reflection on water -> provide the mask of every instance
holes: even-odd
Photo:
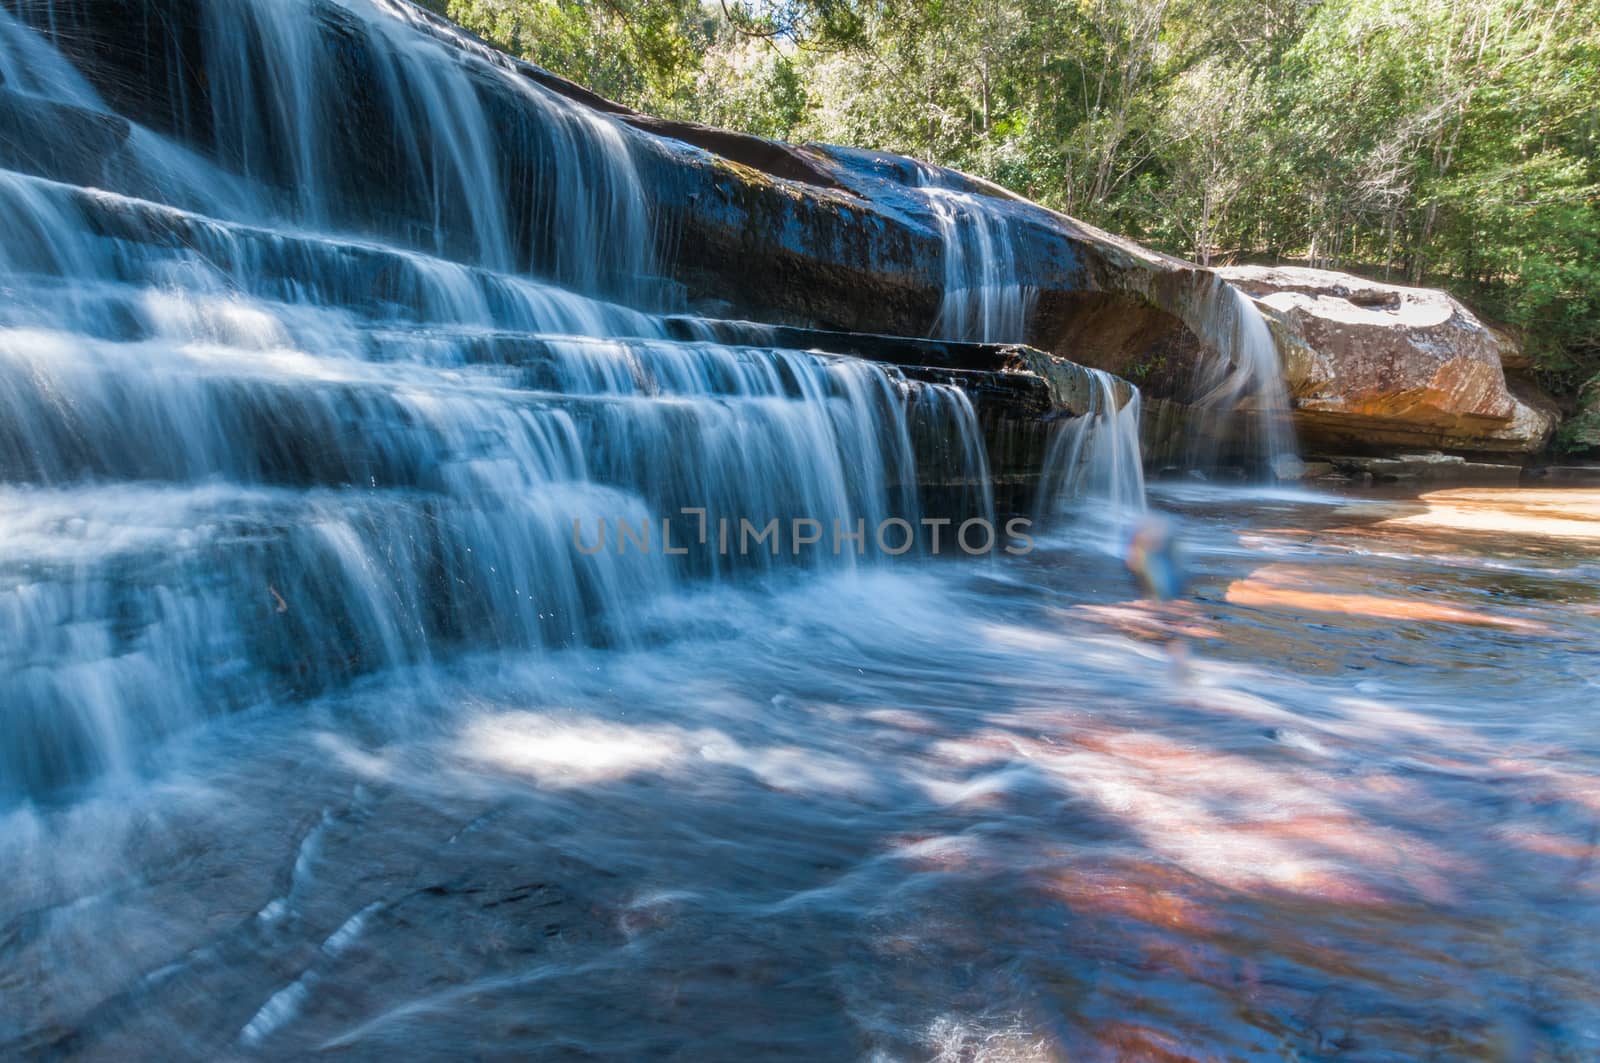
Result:
[[[996,565],[937,562],[666,598],[639,620],[651,649],[490,658],[386,679],[302,709],[270,708],[221,722],[162,749],[152,764],[58,805],[11,811],[0,839],[0,1055],[164,1056],[459,1055],[479,1044],[540,1058],[838,1059],[1593,1058],[1599,1055],[1600,729],[1600,492],[1442,492],[1419,500],[1185,491],[1156,494],[1183,531],[1192,586],[1178,602],[1139,602],[1121,565],[1064,537]]]

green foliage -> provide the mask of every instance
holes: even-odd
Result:
[[[977,173],[1074,215],[1196,260],[1285,259],[1452,289],[1491,317],[1520,330],[1550,382],[1571,389],[1600,367],[1600,4],[1546,0],[718,0],[449,0],[449,15],[510,50],[639,109],[785,139],[808,139],[896,150]]]
[[[694,118],[711,125],[731,128],[774,139],[792,139],[808,111],[809,99],[803,76],[792,59],[765,39],[730,33],[718,46],[706,52],[696,83]]]
[[[714,23],[693,0],[449,0],[448,16],[510,52],[524,56],[607,97],[668,117],[684,116],[692,110],[701,57],[712,40]]]

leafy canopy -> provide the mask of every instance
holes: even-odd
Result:
[[[887,148],[970,171],[1099,225],[1203,262],[1290,259],[1452,290],[1490,316],[1521,330],[1550,383],[1569,388],[1600,367],[1600,4],[1579,0],[433,0],[459,22],[514,52],[638,109],[780,138]]]

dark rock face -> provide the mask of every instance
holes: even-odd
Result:
[[[938,170],[942,184],[988,198],[990,210],[1003,218],[1015,252],[1018,283],[1031,292],[1034,305],[1025,342],[1079,363],[1117,373],[1159,394],[1188,381],[1184,374],[1165,375],[1165,368],[1179,360],[1192,366],[1205,347],[1207,296],[1214,283],[1210,275],[1186,262],[1157,253],[1021,199],[993,185],[950,171]],[[834,179],[882,217],[881,227],[911,232],[928,256],[923,262],[934,266],[942,256],[928,202],[917,192],[918,172],[932,169],[900,155],[812,145],[806,149],[824,161]],[[936,269],[905,272],[927,286],[919,316],[893,312],[858,297],[853,330],[923,334],[933,325],[943,281]]]
[[[108,158],[120,148],[130,133],[128,122],[118,117],[90,112],[0,88],[0,167],[85,185],[97,183]]]
[[[209,140],[209,131],[191,124],[205,98],[203,69],[194,65],[201,54],[202,13],[195,0],[77,0],[66,3],[47,3],[42,0],[0,0],[25,22],[44,32],[117,112],[160,133],[174,136],[198,134],[202,140]]]
[[[1026,386],[989,382],[983,385],[1010,394],[1030,393],[1027,403],[1039,416],[1080,416],[1091,411],[1093,400],[1090,373],[1081,365],[1025,345],[963,342],[896,335],[832,331],[738,321],[679,318],[672,320],[681,339],[708,333],[721,343],[824,351],[897,366],[910,373],[922,371],[942,377],[964,374],[990,378],[1010,376],[1027,382]],[[1131,398],[1132,389],[1120,381],[1117,396],[1119,407]]]
[[[1521,355],[1514,340],[1480,321],[1466,307],[1442,291],[1386,285],[1335,272],[1286,267],[1235,267],[1218,272],[1253,297],[1274,324],[1294,404],[1296,425],[1305,446],[1320,453],[1389,451],[1422,447],[1464,452],[1531,453],[1544,448],[1558,418],[1549,400],[1529,385],[1508,381],[1505,368]]]
[[[943,186],[982,196],[1004,224],[1033,307],[1023,342],[1063,358],[1118,374],[1169,405],[1167,436],[1181,430],[1183,404],[1194,398],[1199,363],[1219,356],[1217,275],[1021,200],[992,185],[886,153],[813,145],[794,145],[637,114],[532,65],[495,55],[506,76],[470,75],[494,135],[514,268],[565,282],[571,230],[557,214],[559,171],[577,169],[602,192],[606,166],[564,140],[542,92],[617,120],[638,178],[649,222],[651,296],[705,315],[840,332],[922,337],[934,329],[944,288],[942,237],[921,185],[932,172]],[[1502,364],[1516,346],[1441,293],[1379,285],[1336,274],[1244,269],[1221,272],[1251,293],[1277,325],[1302,436],[1315,450],[1426,448],[1527,453],[1544,446],[1554,422],[1541,397],[1507,384]],[[52,0],[48,25],[57,45],[78,64],[113,109],[235,169],[227,138],[213,128],[215,80],[206,68],[207,13],[193,0]],[[384,99],[382,63],[363,25],[335,3],[316,6],[318,44],[327,62],[319,92],[332,155],[330,209],[351,232],[444,232],[427,251],[471,259],[470,226],[453,224],[452,205],[418,194],[404,176],[426,165]],[[50,115],[0,88],[0,155],[15,167],[78,184],[127,134],[120,120],[92,114]],[[50,120],[72,123],[83,149],[66,158],[37,148],[29,131]],[[413,28],[457,49],[485,48],[435,16],[416,11]],[[271,157],[251,175],[292,193],[296,174],[274,171]],[[35,0],[1,0],[24,17],[39,16]],[[617,274],[600,279],[618,292],[637,278]]]
[[[683,145],[668,144],[665,153],[647,161],[645,184],[653,198],[658,229],[671,235],[662,268],[683,286],[692,307],[711,314],[833,330],[924,335],[936,317],[941,293],[938,238],[886,215],[874,204],[840,191],[782,180]]]

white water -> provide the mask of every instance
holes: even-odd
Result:
[[[1053,433],[1045,461],[1040,503],[1043,516],[1059,515],[1072,502],[1092,501],[1097,505],[1072,507],[1075,511],[1094,514],[1123,529],[1146,510],[1145,484],[1140,446],[1141,398],[1133,387],[1128,401],[1119,405],[1117,379],[1100,370],[1089,370],[1093,386],[1091,410],[1062,424]]]
[[[946,187],[940,170],[922,165],[916,170],[917,188],[929,206],[943,243],[944,291],[933,335],[946,340],[1025,344],[1036,293],[1021,282],[1007,216],[982,195]],[[1135,387],[1128,402],[1118,405],[1116,377],[1091,368],[1091,411],[1053,430],[1043,467],[1037,513],[1044,519],[1059,517],[1069,500],[1079,499],[1098,504],[1084,509],[1120,528],[1145,508],[1143,464],[1140,446],[1141,399]]]
[[[1035,293],[1021,284],[1007,218],[991,207],[985,196],[942,186],[940,172],[930,167],[918,167],[918,189],[927,202],[943,244],[944,288],[940,311],[931,333],[938,338],[962,341],[1004,343],[1025,343]]]
[[[1289,413],[1289,399],[1277,347],[1265,318],[1246,293],[1213,276],[1195,308],[1202,337],[1218,353],[1205,368],[1195,390],[1194,406],[1211,414],[1210,418],[1198,417],[1190,436],[1194,441],[1188,464],[1202,468],[1215,464],[1217,441],[1229,435],[1225,422],[1234,422],[1241,408],[1247,416],[1245,435],[1259,465],[1274,477],[1296,458],[1296,445]]]
[[[614,125],[514,78],[550,119],[542,153],[550,171],[527,215],[560,220],[561,237],[518,264],[496,190],[506,178],[473,79],[515,77],[477,50],[450,48],[411,27],[412,9],[355,0],[337,7],[378,62],[380,118],[421,165],[394,173],[395,208],[433,223],[390,228],[349,200],[349,158],[332,137],[346,103],[331,87],[331,41],[305,3],[207,5],[215,150],[234,177],[214,182],[193,153],[141,128],[105,167],[108,190],[89,190],[0,170],[0,698],[8,740],[0,746],[0,799],[36,794],[135,767],[153,740],[228,710],[293,702],[364,674],[428,664],[467,650],[635,644],[649,604],[693,581],[795,564],[788,551],[688,557],[635,549],[578,550],[574,531],[675,519],[680,544],[693,530],[680,508],[704,507],[708,521],[811,518],[827,529],[919,517],[912,429],[961,441],[941,455],[951,479],[979,486],[974,508],[991,513],[982,443],[965,393],[906,380],[894,369],[825,354],[666,339],[662,319],[606,298],[627,295],[648,306],[653,253],[628,135]],[[43,39],[0,10],[0,57],[9,89],[94,111],[104,104]],[[852,545],[810,552],[803,563],[846,569],[863,560]],[[514,264],[561,279],[566,288],[505,270]]]

